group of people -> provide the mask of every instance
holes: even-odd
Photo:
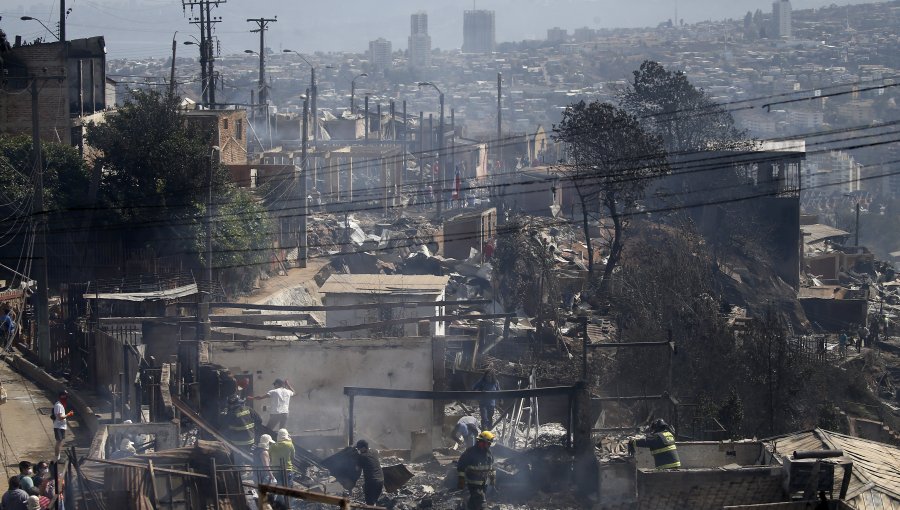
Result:
[[[221,420],[225,436],[234,445],[252,456],[255,464],[263,468],[258,471],[257,482],[291,487],[294,480],[293,461],[295,449],[290,433],[286,427],[290,411],[290,400],[296,393],[288,380],[276,379],[273,383],[273,388],[262,395],[242,397],[238,394],[230,395],[227,400],[227,410]],[[383,489],[384,479],[379,459],[376,452],[369,449],[368,443],[363,439],[355,444],[357,466],[362,474],[364,498],[367,504],[375,504]],[[266,424],[266,428],[275,432],[276,438],[267,433],[257,434],[262,427],[257,417],[247,405],[248,401],[258,401],[266,399],[271,401],[272,411]]]
[[[874,346],[881,336],[890,336],[889,326],[890,322],[887,317],[870,317],[869,323],[870,327],[865,324],[860,325],[857,329],[853,327],[847,328],[842,328],[838,337],[838,352],[841,357],[846,356],[848,349],[854,347],[858,354],[863,347],[870,348]]]
[[[467,510],[484,510],[486,502],[486,491],[488,487],[496,485],[496,473],[493,465],[494,461],[491,448],[496,436],[491,432],[494,414],[497,402],[495,396],[486,396],[479,400],[481,419],[479,432],[478,422],[474,416],[464,416],[458,420],[452,434],[455,450],[460,444],[467,447],[457,462],[458,486],[460,490],[468,488],[469,494],[467,505]],[[629,441],[629,450],[634,454],[636,448],[642,447],[650,450],[656,469],[661,470],[680,469],[681,463],[676,444],[674,428],[661,419],[655,419],[644,431],[643,435]],[[495,373],[487,369],[472,390],[489,392],[500,391],[500,386]]]
[[[20,474],[9,478],[9,487],[0,500],[0,510],[42,510],[49,509],[59,493],[56,509],[64,509],[63,487],[64,481],[56,475],[56,462],[39,461],[35,465],[25,459],[18,464]],[[60,485],[60,492],[56,489],[57,479]]]

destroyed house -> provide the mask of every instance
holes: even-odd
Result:
[[[847,480],[846,494],[841,498],[846,507],[859,510],[892,509],[900,508],[900,449],[887,444],[819,429],[814,429],[764,440],[776,463],[786,465],[794,452],[802,451],[811,452],[841,452],[843,457],[826,458],[819,470],[820,487],[830,487],[836,497],[840,496],[837,489],[844,483],[845,472],[836,465],[851,463],[852,467]],[[790,480],[786,478],[784,487],[788,487]]]
[[[211,146],[219,147],[219,161],[224,165],[245,165],[248,161],[247,138],[247,110],[191,110],[185,112],[188,124],[210,131],[212,135]]]
[[[326,307],[341,307],[337,309],[326,309],[326,328],[354,327],[364,324],[372,324],[371,328],[348,331],[334,331],[335,335],[344,338],[359,338],[375,335],[386,337],[409,337],[435,335],[443,336],[445,329],[444,323],[433,318],[444,315],[444,306],[438,303],[444,300],[449,276],[415,275],[351,274],[337,274],[329,277],[320,289]],[[387,306],[381,307],[361,306],[353,309],[353,305],[374,304],[402,303],[404,306]],[[420,331],[420,321],[428,321],[428,331]]]
[[[5,85],[0,93],[0,133],[32,134],[32,100],[37,102],[40,136],[42,140],[77,145],[81,143],[84,129],[82,118],[107,108],[106,57],[105,41],[102,36],[60,42],[23,44],[17,39],[16,45],[4,53],[0,63],[0,69]],[[35,89],[38,97],[31,97]]]
[[[807,153],[804,142],[777,143],[765,142],[758,150],[736,151],[707,151],[675,156],[670,161],[669,174],[658,179],[646,190],[645,208],[649,211],[667,211],[673,208],[685,210],[702,234],[709,237],[729,236],[739,228],[765,233],[758,245],[780,278],[795,289],[799,288],[801,263],[802,239],[800,233],[800,179],[801,165]]]
[[[480,255],[484,254],[485,245],[491,242],[497,235],[497,209],[492,207],[479,211],[475,211],[459,214],[444,221],[443,230],[443,243],[444,253],[446,257],[462,260],[469,259],[473,250]]]

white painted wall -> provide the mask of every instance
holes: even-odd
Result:
[[[430,338],[413,337],[396,339],[348,339],[320,341],[291,341],[213,342],[209,344],[210,361],[228,368],[236,374],[249,372],[253,374],[255,395],[259,395],[270,389],[275,378],[288,379],[297,392],[291,402],[291,411],[287,427],[293,435],[347,435],[348,398],[342,393],[345,386],[370,387],[415,390],[433,390],[432,342]],[[355,404],[355,437],[370,440],[377,448],[410,449],[411,431],[432,430],[432,406],[430,401],[357,397]],[[268,420],[269,399],[252,404],[264,420]]]

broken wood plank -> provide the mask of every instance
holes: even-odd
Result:
[[[178,397],[173,395],[172,400],[173,405],[187,417],[202,429],[224,444],[230,450],[242,458],[252,463],[253,459],[252,456],[246,453],[232,444],[220,434],[198,414]]]
[[[182,476],[187,476],[205,479],[209,477],[204,474],[180,470],[169,468],[165,468],[153,465],[143,464],[119,460],[97,459],[87,459],[88,462],[95,462],[99,463],[125,467],[131,467],[143,469],[151,469],[156,472],[175,474]],[[148,462],[152,463],[152,460]]]

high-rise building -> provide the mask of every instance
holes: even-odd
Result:
[[[791,38],[792,34],[792,7],[789,0],[776,0],[773,4],[773,36],[780,38]]]
[[[379,38],[369,42],[369,60],[376,70],[382,70],[390,68],[392,63],[392,43],[384,38]]]
[[[464,36],[462,48],[462,53],[482,53],[489,54],[495,52],[495,12],[487,10],[471,10],[464,12]]]
[[[408,40],[409,64],[413,68],[426,68],[431,66],[431,39],[428,33],[428,24],[427,13],[421,11],[411,15],[411,31]]]
[[[559,27],[555,27],[547,30],[547,41],[551,43],[562,43],[566,42],[568,38],[568,34],[567,30]]]

